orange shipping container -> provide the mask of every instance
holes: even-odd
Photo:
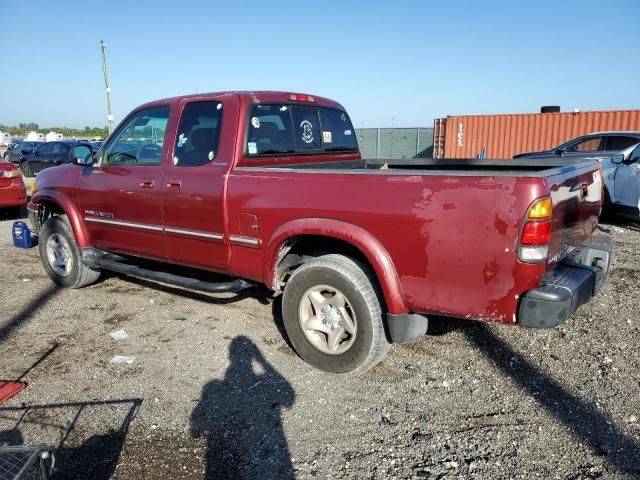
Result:
[[[620,110],[616,111],[602,111],[555,113],[448,116],[444,119],[436,119],[434,123],[434,158],[474,158],[486,147],[486,158],[511,158],[517,153],[533,151],[547,150],[572,138],[597,131],[622,130],[640,131],[640,110]]]

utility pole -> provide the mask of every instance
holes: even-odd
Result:
[[[101,50],[102,61],[102,65],[104,77],[106,96],[107,117],[108,123],[108,133],[111,134],[113,127],[113,116],[111,112],[110,97],[110,89],[108,81],[107,66],[106,60],[105,49],[108,46],[100,39],[99,47]]]

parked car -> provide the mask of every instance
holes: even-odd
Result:
[[[69,152],[72,146],[78,143],[74,141],[54,141],[44,143],[38,146],[31,154],[25,155],[19,160],[20,169],[25,177],[31,177],[45,169],[65,163],[69,162]]]
[[[579,157],[584,157],[585,154],[593,154],[602,155],[603,158],[608,157],[637,143],[640,142],[640,132],[636,131],[610,131],[606,132],[597,132],[581,136],[559,145],[549,150],[536,152],[530,152],[517,154],[512,158],[539,158],[552,156]]]
[[[10,162],[15,164],[19,164],[20,160],[26,156],[33,153],[34,150],[39,146],[43,144],[43,142],[35,141],[28,141],[24,142],[17,142],[11,145],[4,155],[4,159]]]
[[[16,166],[11,163],[4,160],[0,160],[0,209],[5,210],[9,210],[9,214],[13,216],[17,214],[20,209],[27,201],[26,189],[22,179],[22,175]]]
[[[56,284],[77,289],[97,281],[103,269],[208,292],[237,291],[260,283],[282,292],[282,317],[287,334],[298,355],[316,368],[337,374],[364,372],[383,358],[392,342],[407,342],[426,333],[429,313],[541,328],[557,326],[597,293],[607,278],[611,241],[606,235],[595,234],[602,201],[602,182],[599,162],[555,158],[551,161],[526,160],[427,160],[420,166],[389,164],[388,169],[368,167],[358,151],[355,129],[341,104],[323,97],[279,92],[232,92],[169,98],[139,106],[123,120],[96,155],[88,143],[72,147],[69,164],[41,172],[28,209],[46,272]],[[221,272],[233,278],[215,281],[203,274],[207,271]]]
[[[640,143],[639,143],[604,160],[602,166],[605,185],[605,198],[604,209],[605,213],[624,216],[636,220],[640,220]]]
[[[93,142],[89,142],[91,146],[93,151],[96,152],[100,149],[104,142],[102,141],[91,141]]]

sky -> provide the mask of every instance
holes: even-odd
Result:
[[[0,0],[2,58],[0,73],[0,124],[35,122],[42,126],[82,127],[106,125],[105,92],[98,41],[105,40],[115,123],[139,104],[169,96],[227,90],[279,90],[320,95],[340,101],[349,112],[355,127],[432,127],[433,119],[447,115],[537,112],[542,105],[559,105],[565,110],[640,109],[640,0],[520,1],[331,1],[179,1],[45,1]]]

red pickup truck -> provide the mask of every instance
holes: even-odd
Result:
[[[552,327],[562,322],[599,290],[607,276],[611,247],[610,239],[594,234],[602,204],[602,175],[597,161],[545,160],[409,160],[402,164],[368,163],[360,158],[355,131],[345,109],[337,102],[316,96],[278,92],[225,92],[171,98],[142,105],[127,116],[96,154],[89,145],[78,145],[71,150],[71,163],[41,172],[28,208],[45,270],[56,284],[74,289],[93,283],[104,269],[207,292],[237,291],[260,282],[283,294],[283,321],[291,343],[306,363],[335,374],[364,372],[383,357],[392,342],[405,342],[426,334],[429,314],[468,318],[534,327]],[[210,272],[226,273],[232,279],[212,282]]]

